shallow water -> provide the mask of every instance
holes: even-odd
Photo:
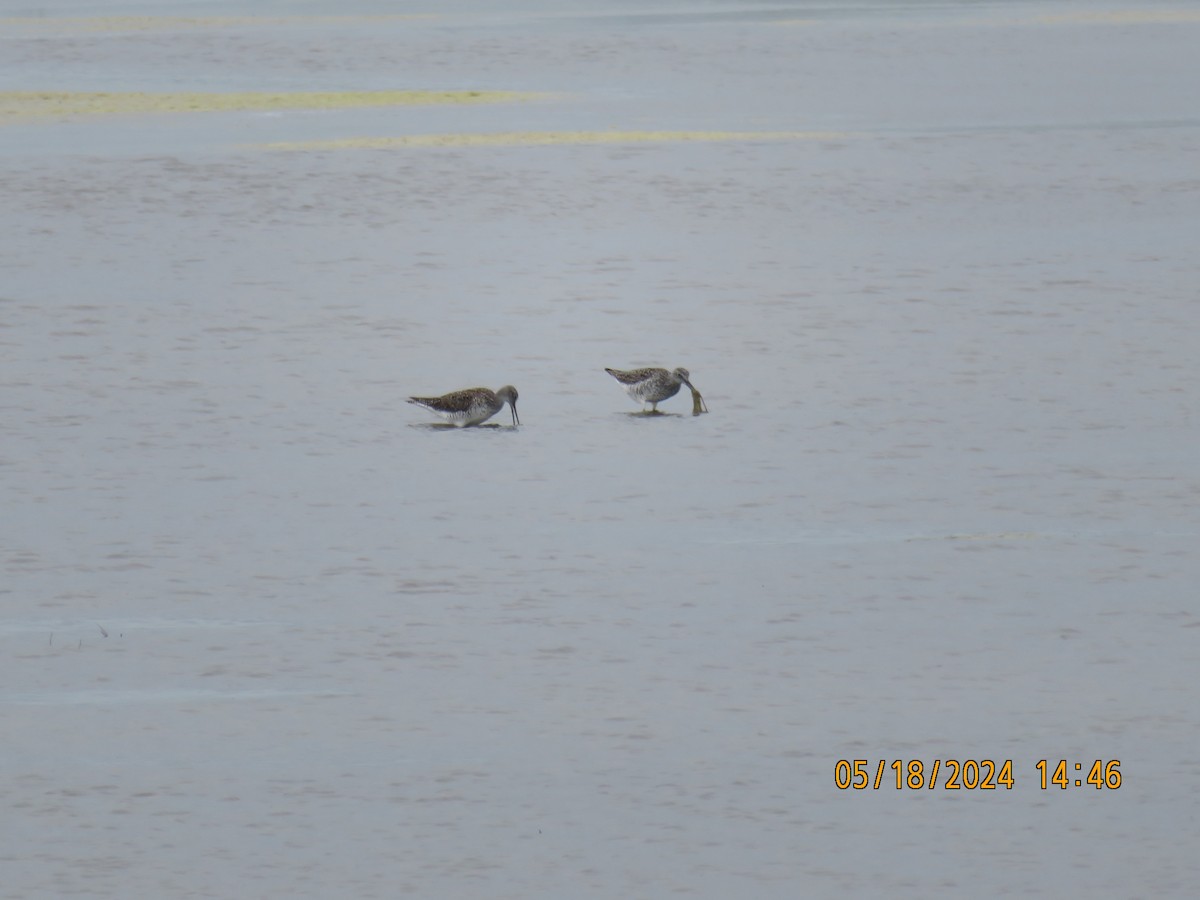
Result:
[[[1182,895],[1197,879],[1194,814],[1197,537],[1196,296],[1197,23],[1086,19],[1112,7],[1022,3],[753,8],[694,4],[632,15],[628,6],[471,11],[421,21],[229,23],[213,28],[39,32],[0,38],[5,83],[15,90],[510,90],[554,93],[537,102],[474,107],[106,117],[0,125],[6,201],[0,209],[4,519],[0,529],[0,706],[5,721],[3,865],[12,896],[660,896]],[[270,143],[603,130],[638,132],[839,132],[827,138],[273,151]],[[836,790],[836,761],[1013,759],[1012,791]],[[519,387],[521,428],[440,429],[405,397],[511,383]],[[687,366],[711,413],[693,418],[684,392],[645,418],[602,369]],[[1119,790],[1038,788],[1037,760],[1122,761]],[[179,9],[79,6],[70,15],[179,14]]]

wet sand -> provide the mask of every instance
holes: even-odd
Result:
[[[1183,896],[1195,881],[1195,693],[1200,475],[1195,361],[1200,70],[1191,8],[1168,2],[1151,14],[1099,4],[800,5],[455,9],[437,17],[380,19],[376,8],[249,20],[196,9],[206,28],[82,4],[0,36],[6,89],[65,93],[327,94],[375,91],[520,92],[522,102],[63,115],[0,125],[0,271],[1,525],[0,711],[5,721],[3,875],[11,896],[726,897],[1002,895]],[[897,790],[889,767],[878,789],[838,790],[840,759],[878,761],[1012,760],[1012,790]],[[520,428],[437,429],[405,397],[512,383],[520,390]],[[693,418],[685,391],[643,417],[603,368],[687,367],[710,412]],[[1120,761],[1120,788],[1038,786],[1040,760]]]

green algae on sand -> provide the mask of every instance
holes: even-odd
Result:
[[[348,92],[112,92],[20,91],[0,91],[0,122],[26,119],[59,118],[100,115],[139,115],[160,113],[335,109],[419,105],[504,103],[533,98],[535,94],[505,91],[437,91],[381,90]]]

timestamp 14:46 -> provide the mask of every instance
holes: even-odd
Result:
[[[1103,788],[1120,789],[1122,782],[1120,767],[1120,760],[1103,761],[1099,760],[1094,761],[1088,770],[1086,778],[1082,777],[1083,763],[1074,763],[1073,771],[1081,777],[1074,778],[1068,760],[1059,760],[1056,764],[1051,760],[1041,759],[1036,764],[1039,774],[1041,790],[1046,790],[1050,787],[1056,786],[1064,790],[1072,786],[1092,785],[1098,790]]]

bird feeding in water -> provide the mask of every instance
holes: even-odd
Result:
[[[520,424],[516,409],[518,393],[514,386],[508,385],[494,391],[483,387],[470,388],[449,393],[439,397],[409,397],[408,402],[429,410],[456,427],[464,427],[478,425],[486,421],[502,409],[505,403],[509,405],[514,426]]]
[[[693,401],[693,416],[707,411],[702,397],[691,383],[689,371],[681,367],[671,371],[661,368],[645,368],[627,371],[608,368],[604,370],[617,380],[634,401],[641,404],[650,404],[649,413],[658,413],[657,404],[676,395],[682,384],[686,384],[692,393]]]

